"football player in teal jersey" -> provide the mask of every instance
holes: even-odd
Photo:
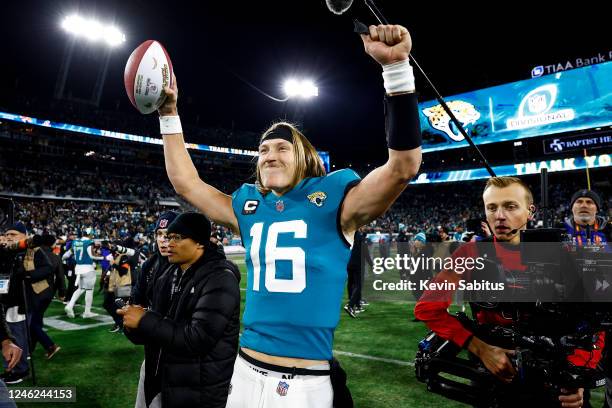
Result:
[[[65,307],[65,311],[68,317],[73,318],[75,317],[73,309],[76,301],[85,293],[85,310],[83,314],[83,318],[90,318],[98,315],[90,310],[93,303],[93,291],[95,284],[96,276],[94,260],[101,260],[101,258],[94,255],[93,252],[92,228],[85,228],[81,238],[73,241],[71,248],[63,255],[62,259],[66,261],[69,257],[73,257],[76,264],[75,271],[77,278],[76,283],[78,287],[74,292],[69,302]]]
[[[225,225],[241,235],[244,244],[248,271],[244,326],[227,405],[232,408],[253,407],[331,408],[334,404],[330,367],[334,329],[338,323],[350,249],[355,230],[382,215],[404,190],[410,179],[416,175],[421,161],[421,140],[414,80],[408,58],[411,47],[410,35],[404,27],[396,25],[369,26],[369,35],[361,35],[366,52],[382,66],[384,81],[388,161],[361,179],[351,170],[340,170],[327,175],[316,150],[294,125],[282,122],[274,125],[265,132],[260,141],[255,184],[245,184],[231,195],[221,192],[201,179],[186,150],[177,109],[178,90],[175,81],[172,89],[166,88],[166,100],[159,110],[167,173],[175,191],[218,224]]]

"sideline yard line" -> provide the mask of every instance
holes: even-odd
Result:
[[[227,255],[227,259],[232,261],[238,264],[245,264],[245,255],[243,254],[241,255]]]
[[[413,367],[414,363],[409,361],[405,361],[385,358],[372,356],[337,350],[333,350],[334,354],[357,358],[375,361],[379,361],[404,366],[408,366]]]
[[[83,324],[79,324],[65,321],[58,318],[63,316],[44,317],[44,324],[49,327],[59,330],[64,331],[68,331],[83,330],[101,326],[107,326],[112,323],[113,323],[113,319],[109,316],[105,315],[100,315],[91,319],[99,321],[97,323]]]

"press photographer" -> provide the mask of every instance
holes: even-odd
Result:
[[[27,239],[27,230],[24,224],[19,221],[5,228],[3,243],[0,246],[0,279],[1,283],[0,296],[2,312],[1,311],[0,327],[7,329],[0,329],[0,333],[11,333],[10,337],[3,335],[5,339],[9,337],[11,341],[6,343],[13,350],[9,359],[5,353],[5,372],[0,376],[6,384],[16,384],[22,382],[30,373],[28,361],[30,337],[27,317],[30,318],[28,311],[29,302],[26,302],[27,291],[25,278],[27,273],[26,269],[34,270],[34,265],[41,267],[47,264],[41,253],[35,258],[32,254],[33,249],[41,245],[41,236],[35,236]]]

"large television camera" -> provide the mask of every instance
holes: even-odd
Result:
[[[608,247],[599,245],[574,245],[559,229],[524,230],[521,235],[521,261],[528,267],[520,279],[514,274],[505,274],[494,268],[489,268],[488,277],[494,276],[513,289],[502,294],[482,293],[471,301],[472,318],[463,313],[457,313],[457,319],[476,336],[489,344],[516,351],[511,360],[518,374],[513,381],[548,394],[555,401],[563,389],[594,388],[606,385],[603,373],[595,367],[573,365],[568,359],[577,349],[585,351],[587,356],[594,351],[595,340],[601,332],[612,329],[612,256]],[[496,407],[510,389],[487,370],[477,357],[467,354],[454,344],[431,332],[419,344],[415,362],[416,378],[427,385],[428,390],[458,401],[480,407]],[[476,319],[477,313],[492,311],[504,317],[508,324],[480,324]]]

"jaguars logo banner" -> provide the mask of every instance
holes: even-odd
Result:
[[[435,129],[443,132],[450,138],[455,141],[462,141],[464,138],[462,134],[457,130],[453,129],[450,117],[441,105],[437,105],[432,107],[424,109],[423,112],[428,119],[431,126]],[[446,103],[453,113],[462,124],[463,128],[467,128],[467,126],[475,123],[480,118],[480,114],[473,105],[467,102],[459,100],[453,100]]]

